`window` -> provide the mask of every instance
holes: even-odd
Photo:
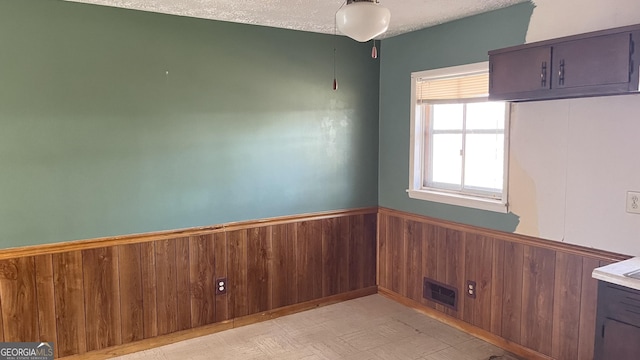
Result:
[[[476,64],[412,73],[411,146],[409,197],[413,198],[500,212],[507,212],[507,176],[509,108],[509,103],[488,101],[488,63]]]

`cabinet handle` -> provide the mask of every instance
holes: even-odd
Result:
[[[564,59],[560,61],[558,75],[558,85],[562,86],[564,85],[565,77],[565,63]]]
[[[490,59],[489,72],[489,89],[493,89],[493,63]]]
[[[540,73],[541,81],[541,87],[546,88],[547,76],[547,62],[545,61],[543,61],[541,65],[541,75]]]
[[[628,81],[631,82],[633,71],[634,73],[634,66],[633,55],[635,51],[635,43],[634,43],[632,35],[630,35],[630,42],[629,47],[630,45],[629,58],[629,74]]]

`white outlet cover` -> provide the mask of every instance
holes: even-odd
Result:
[[[626,204],[626,211],[629,213],[640,214],[640,192],[635,192],[629,191],[628,193],[627,191]]]

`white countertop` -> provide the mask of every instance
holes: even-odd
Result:
[[[591,276],[596,279],[638,290],[640,290],[640,279],[630,277],[623,275],[640,269],[640,257],[635,257],[630,259],[615,263],[602,267],[594,269]]]

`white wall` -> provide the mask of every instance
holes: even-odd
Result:
[[[640,95],[619,96],[533,102],[514,104],[512,108],[510,182],[510,210],[521,217],[516,232],[640,257],[640,215],[625,213],[626,191],[640,191],[640,99]],[[527,36],[529,42],[626,25],[640,22],[640,0],[583,1],[573,0],[537,0]]]
[[[636,0],[532,0],[536,7],[532,15],[526,39],[527,43],[571,35],[640,23],[640,1]]]
[[[619,96],[523,103],[513,105],[511,144],[510,180],[510,197],[511,211],[520,216],[520,223],[515,232],[632,255],[640,255],[640,215],[625,213],[626,192],[630,190],[640,191],[640,95]]]

